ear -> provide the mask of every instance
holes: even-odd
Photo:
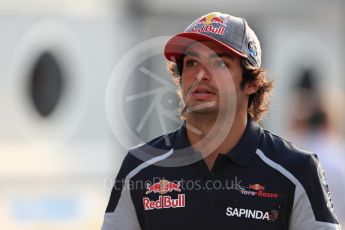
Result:
[[[259,84],[258,86],[257,82],[253,82],[245,84],[244,91],[247,95],[250,95],[256,93],[259,88]]]

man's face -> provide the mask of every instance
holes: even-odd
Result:
[[[183,97],[187,107],[187,112],[192,113],[204,114],[215,113],[229,109],[229,101],[227,100],[233,100],[232,107],[236,107],[239,103],[243,103],[243,99],[245,98],[245,94],[240,88],[240,83],[242,79],[242,75],[241,58],[237,55],[228,51],[226,51],[216,43],[209,41],[204,41],[200,42],[195,42],[186,49],[183,65],[182,80],[181,79],[182,87]],[[233,110],[236,108],[230,108]]]

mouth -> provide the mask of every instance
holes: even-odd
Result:
[[[202,93],[207,94],[215,94],[215,92],[213,90],[206,86],[197,86],[193,91],[193,93],[197,93],[204,94]]]
[[[206,86],[198,86],[192,91],[192,95],[194,98],[202,100],[207,99],[210,97],[211,97],[216,94],[213,90]]]

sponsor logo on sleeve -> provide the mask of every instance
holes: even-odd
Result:
[[[332,212],[334,212],[334,206],[332,201],[331,194],[329,191],[327,194],[327,205],[328,209]]]
[[[331,194],[328,190],[328,183],[326,178],[325,173],[321,164],[322,163],[318,163],[318,165],[317,169],[319,178],[321,183],[326,187],[327,193],[326,198],[327,204],[327,208],[332,212],[334,212],[334,206],[332,201]]]
[[[323,185],[327,186],[328,184],[323,168],[321,164],[319,162],[318,167],[317,169],[320,180]]]

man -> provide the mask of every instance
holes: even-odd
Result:
[[[261,68],[261,51],[259,41],[244,19],[216,12],[198,18],[182,33],[175,36],[168,41],[164,51],[166,58],[170,61],[167,65],[178,85],[181,104],[181,116],[185,124],[175,131],[130,150],[123,162],[115,183],[106,212],[102,230],[125,229],[131,230],[142,229],[218,229],[340,229],[334,212],[325,176],[315,154],[297,148],[290,143],[261,128],[258,124],[267,108],[268,97],[273,84]]]

